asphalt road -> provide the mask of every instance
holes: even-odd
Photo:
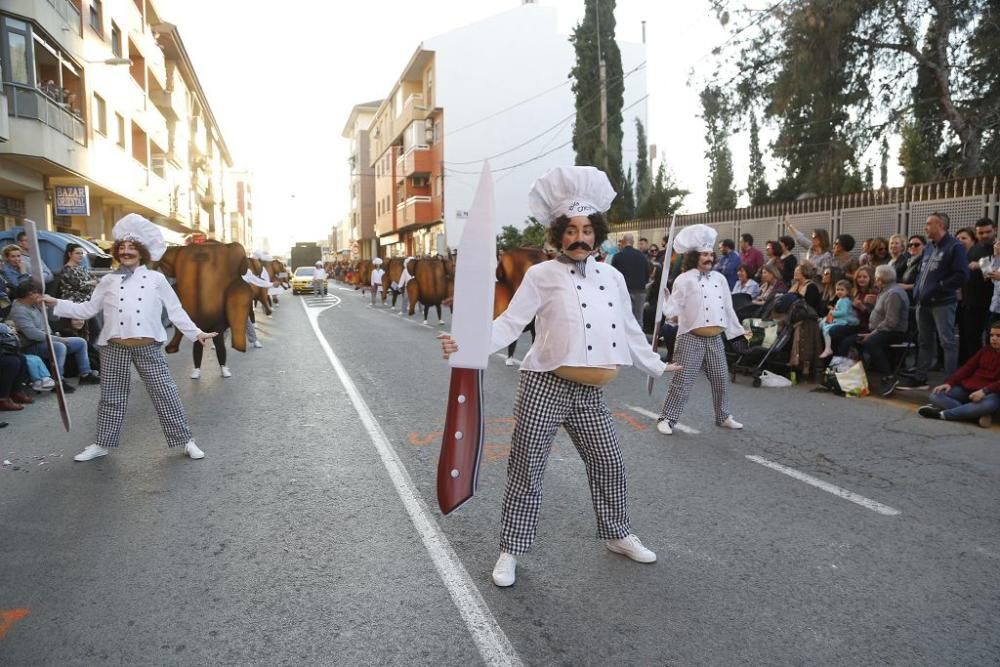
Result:
[[[449,373],[434,336],[446,327],[367,307],[357,292],[334,286],[328,298],[290,297],[260,327],[264,349],[229,355],[234,377],[223,381],[209,353],[199,382],[188,380],[189,345],[170,360],[205,459],[193,462],[165,448],[148,399],[136,381],[122,450],[85,465],[70,460],[91,439],[97,390],[86,386],[71,397],[75,429],[67,435],[57,427],[52,396],[11,417],[0,438],[5,465],[0,470],[0,664],[324,664],[737,665],[979,665],[1000,663],[1000,522],[1000,430],[922,420],[908,404],[809,393],[808,388],[754,389],[741,377],[733,388],[734,412],[747,429],[735,433],[714,427],[706,382],[699,382],[682,422],[688,432],[665,437],[651,423],[668,385],[660,379],[650,399],[642,374],[627,368],[606,391],[623,439],[634,531],[660,556],[654,565],[639,565],[607,551],[597,538],[582,462],[561,432],[546,473],[546,494],[535,550],[520,559],[516,586],[499,590],[490,582],[518,371],[496,357],[487,373],[487,441],[478,496],[449,518],[435,511],[435,472]]]

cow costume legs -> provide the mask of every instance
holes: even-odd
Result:
[[[564,426],[586,467],[591,494],[598,525],[598,537],[606,540],[623,538],[630,533],[630,521],[627,509],[627,489],[624,464],[614,423],[601,389],[561,379],[553,373],[521,372],[519,393],[514,412],[515,424],[508,467],[508,476],[502,507],[500,541],[501,551],[515,555],[527,553],[534,540],[542,497],[542,480],[552,444],[560,425]]]

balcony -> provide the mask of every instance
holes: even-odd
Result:
[[[408,96],[405,101],[401,112],[393,121],[393,137],[398,137],[414,120],[423,120],[429,115],[430,111],[424,105],[423,95],[414,93]]]
[[[432,198],[429,196],[412,196],[397,205],[397,216],[396,229],[403,229],[411,226],[428,224],[436,222],[433,212]]]
[[[34,88],[12,83],[5,83],[3,87],[8,103],[8,115],[17,118],[29,118],[37,120],[52,128],[81,145],[85,145],[85,127],[82,120]]]
[[[404,177],[430,175],[433,170],[433,158],[431,150],[426,146],[415,146],[401,157],[403,163],[397,167],[397,171]]]

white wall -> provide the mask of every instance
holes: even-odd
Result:
[[[444,214],[449,246],[457,247],[464,221],[456,213],[469,210],[484,158],[490,158],[496,184],[497,228],[510,224],[522,226],[528,215],[527,194],[536,179],[555,166],[573,165],[576,157],[571,144],[575,105],[569,74],[576,57],[567,36],[556,31],[556,9],[531,3],[423,42],[423,48],[435,51],[436,106],[444,108],[445,202]],[[635,116],[646,122],[646,103],[642,103],[624,112],[623,158],[627,165],[635,159]],[[646,95],[645,69],[626,78],[625,106]],[[645,46],[621,44],[623,71],[627,72],[645,59]],[[461,128],[537,95],[536,98],[467,129]],[[529,160],[527,164],[511,169],[502,168]],[[553,129],[535,140],[530,140],[548,129]]]

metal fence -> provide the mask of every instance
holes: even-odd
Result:
[[[963,227],[971,227],[979,218],[988,217],[996,221],[1000,215],[1000,175],[938,182],[759,206],[707,213],[677,215],[677,227],[704,223],[719,231],[719,240],[730,238],[736,241],[742,233],[750,233],[754,238],[754,245],[759,248],[785,234],[790,234],[784,223],[786,214],[790,223],[808,237],[814,229],[825,229],[833,240],[838,234],[851,234],[855,239],[858,253],[864,240],[876,237],[886,238],[897,233],[907,236],[916,233],[923,234],[926,218],[934,211],[948,214],[951,221],[950,229],[953,233]],[[669,228],[669,217],[649,220],[636,220],[611,224],[610,238],[616,240],[627,232],[661,246]],[[800,247],[796,252],[801,256],[806,251]]]

